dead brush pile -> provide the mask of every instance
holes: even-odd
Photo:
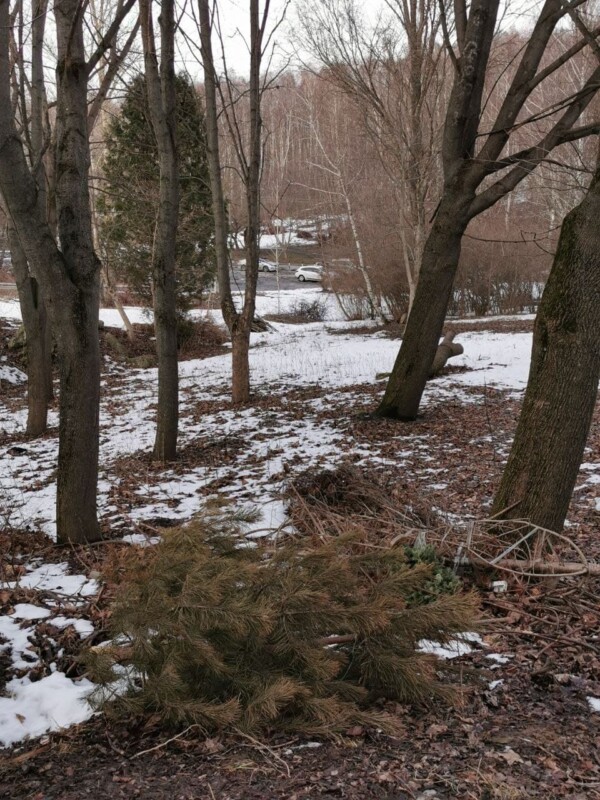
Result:
[[[409,565],[427,564],[431,574],[416,592],[408,598],[409,602],[429,602],[440,595],[452,593],[459,589],[459,580],[447,564],[448,549],[443,547],[447,532],[446,524],[419,496],[409,494],[406,488],[383,484],[352,466],[344,465],[334,470],[308,471],[300,475],[287,487],[288,512],[293,528],[314,539],[343,537],[349,533],[359,536],[368,547],[384,550],[388,548],[402,549]]]
[[[366,527],[374,543],[389,545],[401,541],[412,545],[419,532],[439,528],[440,522],[433,511],[417,496],[409,495],[404,488],[383,484],[365,475],[355,467],[344,465],[334,470],[308,471],[297,477],[288,487],[287,495],[289,515],[294,528],[308,534],[337,535],[351,527]]]
[[[438,659],[419,650],[422,638],[446,643],[459,633],[474,629],[475,597],[452,590],[432,594],[428,588],[435,570],[431,563],[411,561],[402,545],[374,544],[369,524],[348,522],[362,515],[358,499],[356,515],[346,517],[346,527],[333,530],[306,517],[296,532],[250,542],[244,538],[244,519],[228,510],[209,513],[186,526],[165,531],[161,543],[131,555],[112,608],[109,645],[93,648],[86,659],[92,676],[102,684],[104,698],[112,698],[115,682],[125,681],[127,692],[115,700],[115,707],[137,715],[151,714],[169,726],[198,725],[203,731],[236,730],[251,733],[273,730],[328,735],[359,725],[396,730],[396,719],[386,711],[385,700],[409,703],[451,698],[451,688],[440,677]]]
[[[181,359],[207,358],[227,351],[225,345],[228,340],[228,335],[225,329],[208,317],[203,317],[194,319],[187,316],[181,316],[178,320],[178,348]],[[137,365],[145,367],[153,366],[156,356],[156,343],[154,326],[149,323],[135,323],[133,326],[134,336],[131,340],[123,329],[115,328],[103,328],[100,333],[101,346],[105,354],[120,361],[148,359]]]
[[[229,338],[227,331],[207,316],[193,319],[187,318],[180,321],[178,332],[178,345],[181,355],[189,358],[200,357],[220,353]]]

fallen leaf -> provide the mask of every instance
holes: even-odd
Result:
[[[523,763],[523,760],[520,755],[510,748],[507,748],[504,752],[500,753],[500,757],[505,760],[507,764],[512,765],[516,763]]]
[[[448,725],[432,723],[426,730],[427,735],[432,739],[444,734],[448,732]]]
[[[353,737],[362,736],[364,732],[364,728],[361,726],[357,725],[350,728],[346,731],[346,735],[349,736]]]

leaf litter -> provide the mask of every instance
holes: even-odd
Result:
[[[76,659],[83,642],[101,638],[111,589],[97,580],[109,560],[118,566],[131,544],[151,543],[163,525],[188,519],[208,502],[258,503],[264,511],[250,537],[287,523],[286,489],[298,476],[350,466],[383,491],[389,502],[422,520],[432,514],[453,524],[484,515],[508,453],[526,377],[530,334],[509,320],[490,327],[469,326],[462,365],[429,385],[422,419],[407,427],[367,417],[381,391],[374,374],[391,364],[398,344],[376,332],[321,324],[276,327],[275,333],[254,335],[255,394],[249,407],[233,410],[227,396],[228,355],[184,363],[181,458],[166,469],[149,462],[156,374],[154,370],[125,370],[110,359],[105,360],[100,497],[102,523],[115,541],[97,548],[63,550],[51,544],[56,432],[32,443],[18,432],[23,422],[23,390],[13,386],[2,402],[7,420],[0,484],[6,520],[1,563],[0,702],[13,702],[9,712],[29,741],[10,740],[0,763],[0,797],[79,798],[83,796],[148,797],[308,798],[318,796],[377,797],[600,798],[599,732],[596,713],[600,708],[600,630],[595,579],[536,584],[514,578],[500,599],[479,576],[484,615],[490,624],[482,645],[469,642],[451,662],[462,671],[463,687],[456,710],[396,708],[411,734],[397,740],[369,731],[350,731],[338,742],[270,741],[254,745],[230,739],[211,746],[191,731],[169,744],[151,719],[144,730],[112,729],[100,716],[62,732],[53,732],[91,717],[83,696],[89,687]],[[569,516],[570,531],[590,559],[599,559],[600,426],[597,413]],[[61,699],[56,708],[46,703],[51,696]]]

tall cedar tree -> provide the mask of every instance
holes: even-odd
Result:
[[[113,119],[109,127],[107,139],[107,154],[103,165],[106,191],[99,203],[102,256],[118,276],[138,295],[150,304],[153,296],[150,263],[156,222],[159,188],[158,152],[149,116],[144,78],[140,76],[129,85],[120,114]],[[187,76],[179,75],[176,79],[177,103],[177,129],[180,164],[180,200],[177,245],[177,308],[183,312],[188,309],[192,301],[199,298],[213,280],[215,273],[210,183],[207,169],[204,118],[199,98]]]

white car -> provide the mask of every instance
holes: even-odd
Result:
[[[302,266],[296,270],[295,275],[298,281],[302,282],[306,281],[321,282],[323,275],[323,267],[319,265],[311,265],[309,266]]]
[[[277,272],[277,264],[271,261],[265,260],[267,259],[259,259],[258,272],[268,272],[270,273]]]

